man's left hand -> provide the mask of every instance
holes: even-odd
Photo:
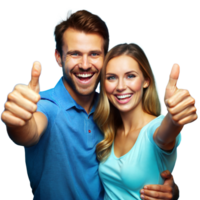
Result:
[[[177,185],[174,182],[174,180],[172,174],[167,170],[163,172],[162,171],[161,175],[164,180],[164,184],[162,185],[148,185],[144,186],[144,188],[140,190],[141,195],[141,199],[146,200],[177,200],[179,196],[179,193]]]

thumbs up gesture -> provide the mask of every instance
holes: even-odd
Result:
[[[165,94],[165,98],[164,98],[167,109],[170,116],[175,125],[180,125],[182,126],[193,121],[197,119],[196,109],[194,105],[195,103],[195,99],[191,97],[189,91],[182,89],[178,89],[177,86],[177,82],[179,77],[180,69],[179,65],[175,64],[174,64],[171,71],[169,81],[167,85]]]
[[[1,117],[3,122],[9,127],[16,127],[24,126],[32,117],[37,108],[37,103],[40,99],[39,90],[39,79],[41,72],[41,66],[39,62],[34,62],[32,69],[31,76],[31,80],[28,86],[26,85],[22,85],[20,84],[15,86],[14,90],[9,94],[8,93],[7,101],[5,104],[5,109]]]

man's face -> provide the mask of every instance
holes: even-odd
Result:
[[[104,57],[104,47],[103,49],[104,42],[103,38],[97,34],[87,34],[83,32],[78,31],[71,28],[68,28],[63,35],[63,45],[62,49],[63,53],[60,66],[62,66],[63,70],[64,82],[65,86],[69,92],[72,96],[77,95],[91,95],[95,90],[99,81],[100,71],[103,65]]]

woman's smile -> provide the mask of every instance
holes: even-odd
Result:
[[[115,94],[117,95],[113,95],[115,96],[118,103],[120,104],[124,104],[128,103],[131,99],[133,94]]]
[[[125,55],[121,55],[110,60],[107,65],[106,70],[105,88],[108,98],[113,105],[118,109],[123,112],[129,111],[142,104],[143,88],[147,87],[149,82],[145,80],[139,65],[134,59],[129,56]]]

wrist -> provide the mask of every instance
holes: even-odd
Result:
[[[179,189],[177,185],[175,183],[173,191],[173,199],[171,200],[178,200],[179,198]]]

